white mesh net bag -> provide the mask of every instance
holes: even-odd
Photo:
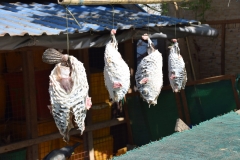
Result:
[[[150,104],[156,105],[159,94],[160,94],[163,83],[162,64],[162,55],[158,50],[154,49],[152,45],[152,41],[148,37],[148,55],[142,59],[138,66],[137,65],[137,70],[135,76],[137,90],[139,91],[142,98],[148,103],[150,108]]]
[[[71,71],[63,66],[61,66],[61,63],[56,64],[55,68],[52,71],[50,75],[50,82],[49,89],[51,105],[51,111],[56,124],[59,130],[65,141],[69,141],[69,132],[72,127],[73,129],[73,117],[74,115],[74,120],[82,134],[85,128],[84,120],[85,120],[87,110],[91,105],[91,100],[88,96],[89,85],[88,84],[85,69],[82,63],[72,56],[68,56],[69,60],[71,64]],[[72,82],[73,82],[72,86],[71,91],[67,92],[61,85],[59,81],[59,69],[61,70],[62,78],[71,78]]]
[[[181,55],[180,54],[180,49],[177,42],[174,42],[172,46],[170,48],[168,60],[168,71],[170,84],[173,90],[173,92],[180,92],[181,89],[184,89],[187,81],[187,75],[185,67],[185,64],[183,59]]]
[[[110,34],[112,35],[112,40],[108,42],[105,49],[104,58],[105,64],[104,69],[104,73],[105,85],[109,93],[110,98],[115,102],[118,102],[123,99],[123,98],[127,92],[130,86],[130,73],[128,65],[125,62],[122,58],[120,53],[118,51],[118,45],[114,34]]]

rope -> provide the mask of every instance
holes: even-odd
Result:
[[[68,20],[67,7],[65,5],[66,11],[66,20],[67,34],[67,53],[69,56],[69,41],[68,28]]]
[[[149,35],[149,7],[147,8],[148,16],[148,37]]]
[[[176,21],[175,23],[175,40],[176,38]],[[175,8],[175,17],[177,17],[176,11],[177,12]]]
[[[112,15],[113,19],[113,24],[112,25],[114,30],[114,7],[115,6],[111,5],[113,9],[113,15],[112,13],[113,17]]]
[[[69,9],[65,6],[64,6],[68,12],[72,17],[79,27],[82,28],[83,26],[79,24],[79,23],[76,19],[75,17]]]

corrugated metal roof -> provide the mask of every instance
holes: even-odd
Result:
[[[73,13],[77,20],[81,24],[80,28],[70,15],[68,15],[69,19],[68,24],[68,31],[70,34],[77,33],[82,33],[87,32],[91,30],[97,32],[112,29],[114,24],[114,28],[117,29],[124,30],[124,29],[149,27],[181,25],[198,24],[198,21],[192,20],[179,19],[170,17],[164,16],[151,15],[144,12],[139,12],[122,8],[116,7],[112,8],[111,6],[69,6],[68,9]],[[8,35],[13,36],[22,36],[27,34],[33,36],[40,36],[44,34],[49,35],[58,35],[67,31],[66,22],[66,11],[64,7],[58,4],[54,3],[43,4],[35,3],[30,4],[20,3],[8,3],[0,2],[0,36]]]

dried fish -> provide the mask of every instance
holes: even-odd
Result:
[[[161,89],[163,85],[162,63],[162,55],[159,51],[155,49],[152,42],[149,37],[147,37],[148,41],[148,55],[142,59],[140,63],[137,68],[137,70],[135,76],[137,90],[139,91],[142,98],[148,103],[150,108],[150,104],[156,105],[157,103],[157,99],[161,91]],[[144,35],[145,37],[146,39],[146,35]]]
[[[105,85],[109,93],[109,95],[113,102],[118,102],[123,99],[126,93],[127,93],[130,86],[130,73],[129,68],[125,61],[122,59],[121,55],[118,51],[118,44],[114,34],[117,32],[114,30],[111,31],[112,40],[108,42],[105,49],[104,58],[105,64],[104,69],[104,73]]]
[[[72,122],[74,116],[74,120],[82,134],[85,128],[84,120],[85,120],[87,109],[91,108],[91,99],[88,95],[89,86],[88,85],[85,69],[82,63],[72,56],[67,56],[67,58],[62,60],[62,56],[58,56],[61,57],[55,59],[54,63],[58,63],[53,70],[52,71],[49,77],[50,79],[49,89],[50,99],[51,104],[49,107],[51,113],[52,113],[55,123],[58,128],[60,133],[65,141],[69,142],[69,132],[74,126]],[[47,57],[46,54],[51,54],[50,50],[45,51],[45,57]],[[46,62],[50,62],[47,58]],[[61,63],[57,62],[61,59]]]
[[[180,49],[179,47],[176,39],[173,39],[173,44],[170,48],[168,60],[168,73],[170,84],[173,90],[173,92],[180,92],[181,89],[184,89],[187,81],[187,75],[185,67],[185,64],[183,59],[181,55],[180,54]]]

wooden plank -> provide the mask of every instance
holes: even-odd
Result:
[[[182,100],[184,111],[185,118],[186,124],[190,125],[191,123],[190,114],[189,113],[187,101],[186,97],[185,92],[186,91],[182,90],[180,92]]]
[[[235,76],[231,75],[220,75],[222,76],[218,76],[207,78],[194,81],[191,81],[187,82],[186,86],[196,85],[198,84],[202,84],[214,82],[222,80],[229,80]],[[126,96],[126,97],[139,96],[139,92],[135,92],[131,93],[128,93]],[[169,86],[163,86],[162,90],[167,90],[171,89],[171,88],[170,84]]]
[[[240,103],[238,94],[236,89],[235,82],[235,80],[236,82],[235,77],[233,77],[231,78],[233,93],[234,93],[234,97],[236,102],[237,109],[240,109]]]
[[[3,146],[0,147],[0,154],[6,152],[7,152],[18,149],[30,146],[41,143],[47,141],[59,138],[62,138],[62,134],[61,136],[59,132],[55,133],[46,135],[31,139],[26,140],[19,142],[14,143]],[[96,123],[90,126],[86,126],[85,131],[83,132],[88,132],[104,128],[118,125],[126,123],[126,120],[123,118],[118,118],[107,121]],[[75,128],[70,131],[69,135],[73,135],[80,134],[80,131]]]
[[[35,81],[34,70],[34,66],[33,55],[30,50],[25,52],[22,52],[23,75],[24,89],[24,97],[26,116],[27,134],[27,138],[31,139],[33,138],[37,138],[38,136],[37,123],[37,112],[36,93]],[[36,143],[35,145],[29,146],[27,149],[27,159],[29,160],[38,159],[38,146]]]
[[[225,36],[226,32],[225,34],[226,31],[225,26],[226,28],[226,24],[222,24],[222,28],[221,39],[221,74],[224,75],[225,73]]]
[[[187,82],[186,86],[197,85],[198,84],[202,84],[214,82],[222,80],[228,80],[232,78],[234,76],[230,75],[220,75],[222,76],[217,76],[203,79],[189,82]]]

